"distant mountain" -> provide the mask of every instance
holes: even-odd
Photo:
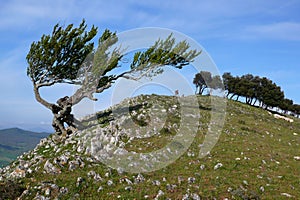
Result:
[[[43,132],[39,133],[37,132],[27,131],[22,129],[16,128],[8,128],[10,129],[6,129],[0,130],[0,167],[7,165],[12,161],[19,155],[34,148],[39,142],[41,139],[46,137],[50,134],[49,133]]]

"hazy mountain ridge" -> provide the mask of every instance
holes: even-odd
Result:
[[[48,136],[50,134],[43,132],[39,133],[25,130],[18,128],[10,128],[6,129],[0,130],[0,167],[2,167],[8,164],[15,159],[20,155],[23,153],[32,149],[38,144],[41,139]]]
[[[300,196],[300,171],[299,167],[300,121],[295,118],[293,124],[282,119],[275,119],[273,115],[264,110],[233,101],[228,101],[225,124],[218,142],[208,156],[199,159],[198,154],[208,129],[212,108],[210,104],[212,97],[198,96],[200,110],[199,129],[193,143],[183,155],[165,168],[149,173],[128,173],[121,168],[113,169],[101,163],[97,153],[110,157],[113,143],[124,150],[113,153],[140,152],[150,152],[161,148],[174,139],[176,125],[180,116],[180,106],[174,97],[151,95],[144,95],[125,101],[116,107],[114,112],[107,110],[97,113],[95,118],[86,118],[85,124],[90,126],[90,130],[79,131],[67,138],[61,139],[54,134],[44,139],[31,151],[21,156],[8,167],[0,169],[0,181],[13,180],[15,184],[12,188],[18,188],[20,199],[163,199],[258,199],[280,199],[288,197],[296,199]],[[142,131],[138,132],[130,126],[126,128],[127,120],[131,120],[142,127],[147,127],[150,119],[159,124],[160,114],[154,119],[147,118],[153,105],[160,105],[152,109],[168,114],[164,128],[154,134],[146,129],[147,138],[141,138]],[[93,136],[99,143],[93,144]],[[226,112],[221,108],[217,108],[219,112]],[[197,119],[198,115],[188,115]],[[138,164],[133,161],[128,164]],[[180,142],[176,144],[180,149]],[[127,106],[123,103],[127,101]]]

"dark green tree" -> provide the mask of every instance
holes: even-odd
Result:
[[[300,114],[300,105],[298,104],[293,104],[293,107],[292,112],[296,114],[295,115],[299,118]]]
[[[202,95],[205,89],[207,89],[209,84],[211,83],[212,79],[212,74],[210,72],[206,71],[200,71],[200,73],[197,73],[194,78],[193,80],[193,84],[195,84],[196,88],[196,89],[195,93],[198,94]]]
[[[118,74],[114,74],[112,70],[118,67],[122,67],[120,60],[124,56],[122,53],[123,49],[114,46],[118,40],[117,35],[106,29],[98,40],[98,47],[94,49],[94,44],[91,40],[97,35],[97,28],[93,26],[89,31],[86,30],[87,26],[84,19],[78,28],[72,26],[73,24],[63,27],[58,24],[54,26],[52,34],[48,35],[43,35],[39,41],[32,43],[28,54],[26,58],[28,63],[27,74],[31,79],[36,100],[44,106],[52,111],[54,116],[52,125],[58,134],[71,132],[76,128],[80,128],[80,122],[73,117],[72,113],[72,107],[78,103],[84,98],[89,98],[92,100],[97,100],[93,94],[100,93],[109,88],[117,79],[122,78],[137,80],[145,76],[154,76],[163,72],[163,67],[168,65],[179,69],[191,63],[193,59],[201,53],[195,50],[189,50],[189,44],[185,41],[176,42],[172,35],[164,40],[158,39],[154,45],[145,51],[137,52],[134,57],[129,69],[124,69],[124,71]],[[51,86],[60,83],[78,85],[79,87],[72,96],[66,96],[58,99],[56,103],[51,103],[40,96],[40,88]]]
[[[229,96],[231,93],[231,97],[230,100],[233,97],[234,93],[235,77],[232,76],[230,72],[226,72],[222,75],[224,87],[225,92],[226,90],[227,92],[226,97],[230,97]]]
[[[278,107],[283,100],[284,98],[284,94],[281,90],[281,88],[274,83],[272,81],[265,77],[264,76],[261,80],[261,84],[260,87],[261,89],[258,94],[258,99],[261,103],[261,106],[266,109],[269,107]]]
[[[293,102],[293,100],[292,100],[285,98],[280,102],[279,107],[283,112],[284,113],[286,114],[288,111],[293,111],[293,105],[294,107]]]

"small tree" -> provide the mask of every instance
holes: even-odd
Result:
[[[28,63],[27,74],[33,83],[33,88],[36,100],[44,106],[52,111],[54,116],[52,125],[58,134],[65,133],[69,130],[72,132],[73,128],[80,127],[80,122],[73,117],[72,113],[72,107],[78,103],[84,98],[89,98],[94,101],[97,100],[94,96],[95,93],[100,93],[109,88],[117,79],[122,78],[137,80],[145,76],[154,76],[163,72],[163,67],[169,65],[180,69],[185,66],[190,64],[200,53],[195,50],[188,51],[189,45],[185,40],[177,43],[171,34],[166,40],[158,39],[155,44],[145,51],[135,53],[133,61],[130,66],[130,69],[119,74],[108,73],[114,69],[121,66],[119,61],[123,57],[122,50],[119,46],[110,51],[110,49],[118,40],[117,35],[106,29],[98,41],[98,46],[95,50],[92,40],[97,35],[97,28],[93,26],[89,31],[86,31],[87,26],[84,19],[77,29],[71,24],[65,27],[55,25],[51,35],[43,35],[39,42],[33,42],[26,58]],[[67,84],[71,84],[80,86],[71,97],[67,96],[58,99],[56,103],[51,103],[42,98],[40,94],[40,88],[62,83]],[[67,123],[68,128],[64,127]]]
[[[196,74],[193,80],[194,85],[195,83],[196,89],[195,93],[197,94],[197,93],[201,95],[203,94],[204,90],[208,88],[208,84],[211,83],[212,79],[212,76],[210,72],[206,71],[201,71],[201,72]]]

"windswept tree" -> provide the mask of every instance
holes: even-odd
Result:
[[[210,72],[206,71],[201,71],[201,72],[196,74],[193,80],[193,84],[195,84],[196,88],[195,93],[198,94],[202,95],[204,91],[204,90],[208,88],[208,82],[209,84],[212,80],[212,76]]]
[[[154,76],[163,72],[163,68],[168,65],[179,69],[190,64],[193,60],[200,52],[193,50],[189,50],[189,44],[185,41],[176,42],[171,34],[166,40],[159,39],[149,49],[135,53],[133,61],[130,65],[130,69],[124,69],[124,71],[118,74],[113,74],[112,70],[118,67],[122,67],[120,61],[123,56],[123,49],[114,46],[118,40],[117,35],[109,30],[105,30],[99,39],[97,48],[94,48],[94,44],[91,40],[97,35],[97,28],[93,26],[90,30],[86,30],[87,26],[84,19],[77,29],[71,24],[65,27],[58,24],[54,26],[52,34],[48,35],[43,35],[40,40],[31,44],[30,50],[26,58],[28,63],[27,74],[31,79],[36,100],[44,106],[52,111],[54,116],[52,126],[58,134],[66,134],[70,129],[70,133],[75,128],[80,126],[80,122],[71,114],[73,106],[80,102],[83,98],[88,98],[92,100],[97,100],[94,95],[100,93],[109,88],[117,79],[122,78],[137,80],[145,76]],[[58,99],[56,103],[52,103],[44,99],[40,94],[40,89],[44,87],[48,87],[56,84],[67,84],[78,85],[79,87],[72,96],[66,96]]]
[[[210,89],[210,95],[212,92],[212,90],[223,89],[223,83],[221,77],[218,75],[212,76],[211,72],[207,71],[200,71],[200,72],[196,74],[193,80],[193,84],[195,84],[196,88],[195,93],[201,95],[202,95],[205,90],[206,89]]]

